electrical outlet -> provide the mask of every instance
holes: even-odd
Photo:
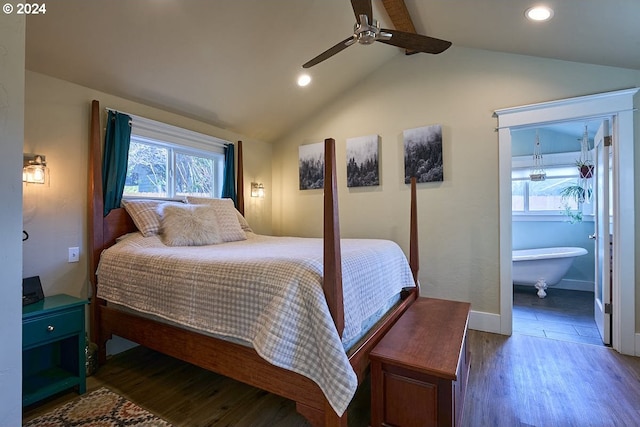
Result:
[[[71,263],[79,262],[79,247],[72,247],[68,248],[68,262]]]

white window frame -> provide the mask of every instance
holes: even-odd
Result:
[[[182,198],[175,195],[175,166],[176,154],[193,155],[212,159],[214,163],[213,177],[214,181],[213,192],[209,197],[220,197],[224,178],[224,157],[225,147],[232,142],[212,136],[131,114],[125,113],[131,117],[131,141],[161,147],[168,150],[167,179],[167,197],[152,197],[162,199],[169,199]],[[122,198],[139,198],[141,197],[131,194],[124,194]]]
[[[525,212],[512,211],[512,221],[516,222],[521,221],[567,221],[567,217],[562,209],[543,211],[528,211],[528,184],[525,188]],[[556,167],[575,167],[575,161],[580,157],[580,152],[566,152],[564,153],[552,153],[544,155],[545,165],[545,169],[549,170]],[[513,170],[531,169],[533,165],[533,158],[530,156],[517,156],[512,158],[512,177],[511,182],[525,180],[521,178],[513,178]],[[583,221],[593,221],[593,214],[591,204],[585,203],[581,203],[580,208],[583,214]],[[557,178],[570,177],[578,179],[579,175],[577,168],[574,175],[567,175],[557,176]]]

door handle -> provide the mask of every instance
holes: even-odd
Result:
[[[593,234],[588,235],[588,238],[592,240],[596,240],[597,237],[595,233]]]

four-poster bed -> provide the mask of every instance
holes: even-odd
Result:
[[[91,253],[89,265],[92,288],[91,321],[92,339],[99,345],[99,362],[106,362],[105,344],[114,334],[166,354],[295,401],[297,410],[315,426],[347,426],[346,413],[338,415],[317,383],[303,375],[267,362],[253,348],[147,317],[131,311],[123,310],[101,299],[96,272],[103,250],[113,246],[117,238],[136,231],[134,223],[124,208],[115,209],[103,217],[100,107],[98,101],[92,101],[89,173],[89,242]],[[324,222],[322,287],[327,307],[339,336],[345,328],[342,258],[338,214],[334,140],[326,139],[325,144]],[[364,378],[369,362],[368,355],[382,337],[418,296],[418,287],[403,290],[400,300],[354,345],[347,352],[348,360],[359,382]],[[415,179],[411,187],[411,221],[410,264],[412,277],[417,280],[418,263],[417,246],[417,217],[415,197]],[[238,210],[244,215],[242,152],[242,143],[237,144],[238,178]]]

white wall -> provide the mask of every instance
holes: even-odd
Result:
[[[24,110],[25,17],[4,14],[0,14],[0,190],[0,242],[0,270],[2,274],[0,287],[0,426],[21,426],[21,412],[22,368],[21,273],[22,253],[21,248],[22,224],[21,211],[22,187],[21,180]]]
[[[454,47],[440,55],[397,56],[374,72],[371,76],[275,145],[273,170],[274,192],[273,231],[283,235],[321,235],[321,191],[298,191],[298,145],[336,138],[341,229],[344,237],[379,237],[394,239],[408,252],[409,191],[403,181],[402,130],[441,123],[443,132],[444,182],[418,185],[420,249],[420,279],[423,295],[471,302],[474,312],[485,313],[494,326],[499,309],[499,225],[497,120],[491,116],[496,109],[632,87],[640,85],[640,72],[636,71],[463,48]],[[346,187],[345,138],[379,133],[382,141],[380,154],[381,186],[357,191]]]
[[[271,233],[271,145],[196,121],[74,84],[37,73],[26,71],[25,117],[25,152],[32,152],[45,155],[50,172],[50,187],[31,185],[25,187],[24,202],[24,226],[31,238],[24,244],[24,277],[39,275],[42,280],[45,296],[63,292],[76,296],[87,297],[89,289],[89,274],[87,264],[87,194],[88,146],[91,100],[98,99],[102,108],[107,107],[171,124],[231,141],[243,140],[245,163],[245,203],[246,216],[255,231],[265,234]],[[249,198],[249,186],[252,179],[262,181],[267,189],[267,197],[259,200]],[[68,263],[68,247],[80,246],[80,263]]]

